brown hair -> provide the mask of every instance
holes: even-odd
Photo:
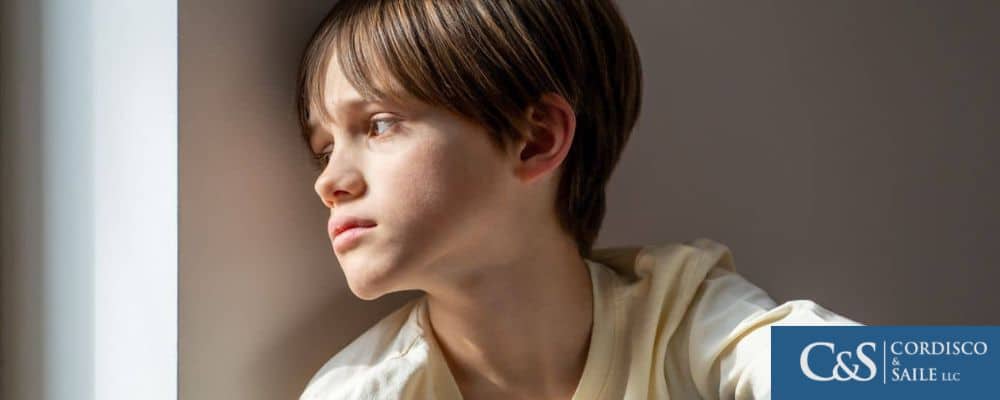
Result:
[[[299,78],[298,112],[300,124],[308,141],[310,108],[324,113],[322,89],[327,63],[335,53],[345,76],[363,97],[371,99],[408,97],[458,113],[485,125],[495,145],[503,147],[518,137],[523,113],[545,93],[561,94],[573,108],[577,119],[576,132],[561,173],[555,210],[563,228],[574,237],[581,255],[588,257],[605,215],[605,187],[640,113],[642,82],[640,57],[630,32],[611,0],[339,0],[315,32],[303,56]]]

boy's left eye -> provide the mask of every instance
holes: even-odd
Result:
[[[393,119],[387,118],[381,118],[379,119],[373,119],[370,128],[370,133],[373,132],[380,134],[384,133],[394,125],[397,121]]]

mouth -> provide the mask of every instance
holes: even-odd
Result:
[[[373,220],[344,214],[329,218],[327,227],[330,240],[335,251],[339,254],[343,253],[357,245],[365,233],[372,230],[377,225]]]
[[[335,239],[338,236],[343,233],[353,229],[368,228],[376,226],[377,225],[371,221],[354,220],[332,227],[334,228],[330,231],[331,237]]]
[[[349,227],[338,232],[333,236],[332,243],[333,248],[338,254],[342,254],[356,246],[361,238],[370,231],[373,230],[376,225],[373,224],[368,226],[361,226],[361,225]]]

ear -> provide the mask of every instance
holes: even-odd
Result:
[[[553,93],[545,93],[536,104],[526,110],[525,118],[521,137],[515,144],[515,175],[525,183],[530,182],[558,169],[571,147],[574,138],[576,122],[575,113],[571,106],[563,96]]]

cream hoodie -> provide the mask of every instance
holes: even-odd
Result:
[[[770,399],[770,325],[862,325],[828,310],[808,299],[791,300],[778,305],[761,289],[736,272],[729,248],[705,237],[681,243],[669,243],[633,248],[615,247],[594,250],[586,262],[590,273],[594,298],[594,324],[586,363],[573,400],[617,399]],[[433,335],[423,329],[428,325],[425,297],[420,296],[383,318],[325,363],[308,383],[299,400],[462,399],[461,394]]]

